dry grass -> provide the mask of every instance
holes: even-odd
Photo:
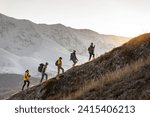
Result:
[[[103,93],[103,90],[102,90],[105,85],[106,87],[106,85],[117,81],[122,80],[129,78],[132,78],[127,76],[131,76],[132,74],[133,73],[137,71],[138,71],[139,68],[144,65],[149,64],[150,64],[150,56],[149,58],[145,60],[141,59],[129,65],[127,65],[121,69],[113,72],[110,72],[101,77],[96,80],[91,80],[93,81],[88,82],[81,86],[77,92],[73,93],[66,97],[64,95],[63,99],[78,99],[76,98],[81,97],[85,94],[86,94],[91,91],[98,89],[100,93]],[[109,88],[111,88],[110,86]]]

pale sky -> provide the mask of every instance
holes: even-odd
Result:
[[[20,19],[25,19],[30,20],[36,23],[54,24],[59,23],[73,28],[84,29],[90,29],[95,31],[101,34],[110,34],[130,37],[137,36],[143,33],[150,32],[150,0],[0,0],[0,13],[1,13],[8,16]]]

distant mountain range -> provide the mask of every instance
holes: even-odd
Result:
[[[37,68],[40,62],[46,63],[46,60],[49,64],[47,71],[50,75],[51,76],[55,74],[56,70],[56,68],[54,64],[56,60],[59,56],[62,56],[63,60],[63,64],[65,69],[66,70],[71,67],[71,62],[69,61],[70,57],[70,52],[73,50],[77,50],[77,55],[79,60],[79,64],[81,64],[87,61],[88,60],[87,58],[88,54],[87,49],[91,42],[93,42],[96,46],[95,52],[96,56],[100,56],[99,55],[108,51],[120,45],[129,40],[129,38],[110,35],[97,34],[99,33],[86,29],[74,29],[70,27],[67,27],[61,24],[48,25],[44,24],[36,24],[30,21],[26,20],[20,20],[6,16],[2,14],[0,14],[0,69],[0,73],[12,73],[23,74],[26,69],[30,69],[32,75],[37,76],[41,75],[37,72]]]

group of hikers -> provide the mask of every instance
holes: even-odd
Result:
[[[46,64],[41,63],[38,68],[38,71],[41,73],[41,77],[40,84],[43,80],[45,76],[46,80],[48,79],[48,73],[47,75],[46,71],[48,64],[48,62],[44,63]],[[26,84],[27,84],[27,88],[29,87],[30,83],[29,78],[30,80],[31,74],[30,76],[28,68],[25,72],[25,73],[23,77],[24,83],[22,87],[22,89],[23,91]],[[60,73],[60,69],[61,70],[63,74],[64,72],[64,68],[62,66],[62,57],[59,57],[55,64],[57,67],[57,75],[59,78]],[[95,44],[94,46],[92,42],[89,48],[88,47],[89,57],[89,62],[93,56],[94,59],[95,57],[94,50],[95,48]],[[73,63],[72,67],[73,66],[74,67],[78,61],[78,60],[76,56],[76,50],[72,50],[74,51],[70,54],[70,59]]]

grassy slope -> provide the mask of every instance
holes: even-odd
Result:
[[[123,68],[119,70],[109,73],[108,73],[99,79],[96,80],[92,82],[90,82],[79,88],[81,89],[74,93],[73,93],[63,99],[150,99],[150,56],[148,59],[144,60],[139,60],[135,62],[130,65],[127,65]]]

